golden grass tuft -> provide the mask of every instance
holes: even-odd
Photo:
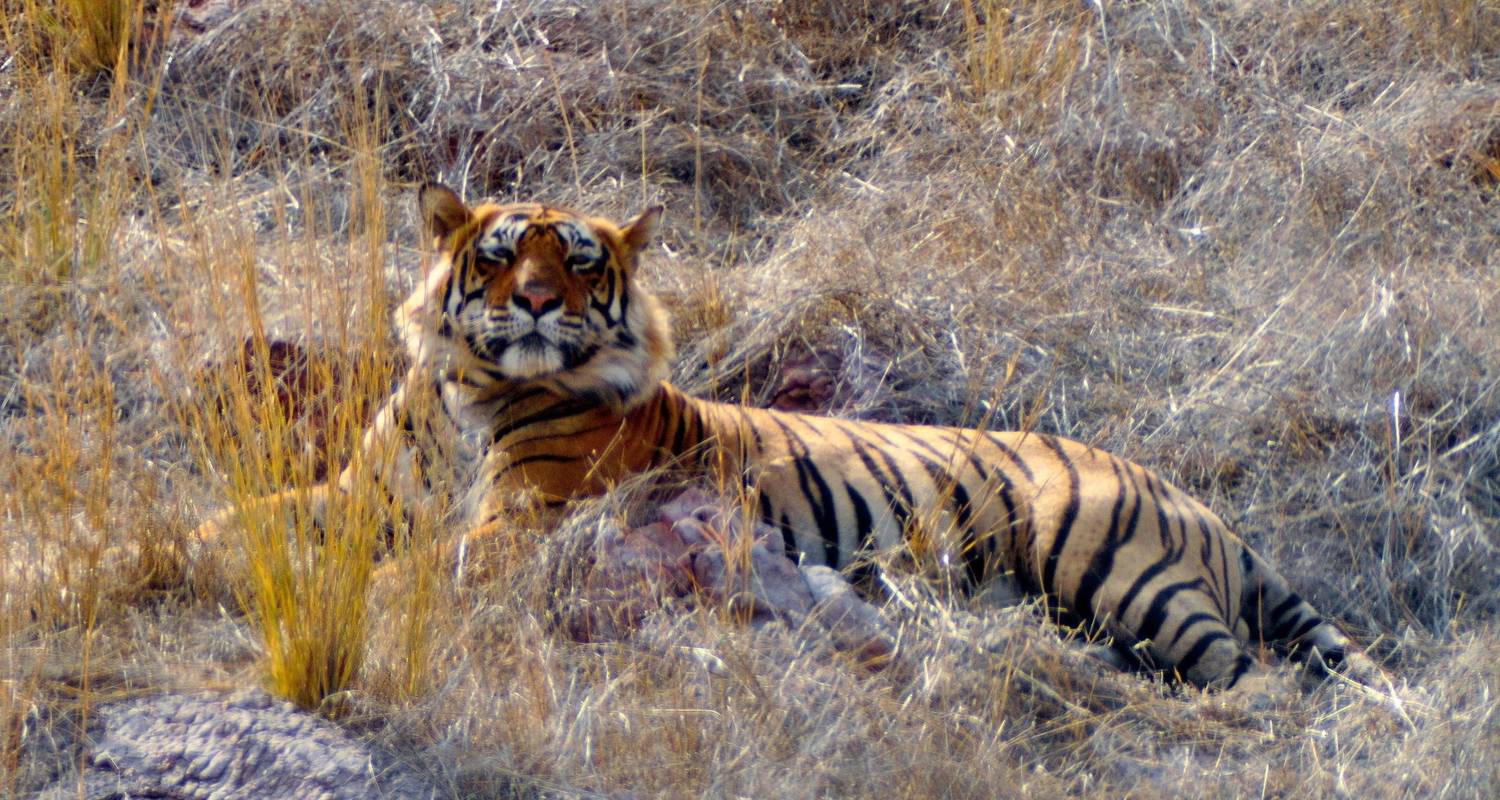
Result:
[[[343,694],[359,683],[369,640],[368,600],[376,559],[405,557],[420,532],[437,527],[438,519],[419,517],[411,528],[376,488],[371,475],[396,453],[376,453],[366,462],[359,447],[362,431],[396,380],[386,343],[390,305],[385,293],[386,183],[380,168],[381,150],[372,135],[378,124],[361,105],[351,104],[346,124],[351,180],[346,202],[346,247],[330,253],[294,248],[290,257],[318,261],[328,266],[308,296],[311,308],[328,323],[314,335],[326,344],[310,352],[267,339],[274,310],[265,307],[256,285],[255,252],[245,252],[228,265],[212,260],[192,265],[231,289],[219,302],[242,305],[252,333],[241,358],[228,359],[206,374],[201,390],[213,403],[183,405],[186,421],[206,450],[205,464],[224,471],[226,496],[236,514],[224,541],[203,543],[204,548],[231,550],[235,556],[205,577],[230,583],[262,640],[268,686],[305,708],[340,711]],[[436,566],[428,564],[408,588],[410,623],[401,638],[403,672],[393,690],[397,698],[418,694],[425,683],[431,642],[428,629]],[[326,490],[347,464],[352,478],[350,492]],[[285,503],[260,503],[262,497],[281,493]],[[305,197],[309,212],[322,200]],[[349,317],[350,306],[363,311]]]
[[[334,494],[323,521],[316,520],[309,495],[316,492],[320,468],[312,459],[333,459],[352,451],[369,404],[341,391],[324,425],[326,454],[290,446],[290,421],[283,417],[274,397],[256,396],[242,386],[228,389],[226,415],[208,415],[191,423],[214,453],[213,463],[227,465],[227,498],[237,510],[231,530],[205,547],[228,549],[237,556],[205,577],[229,582],[262,640],[267,683],[274,691],[306,708],[319,708],[350,686],[360,672],[366,636],[366,598],[386,509],[367,493]],[[257,503],[258,497],[285,490],[295,499],[277,507]],[[262,347],[255,365],[270,382],[267,351]]]
[[[1056,114],[1083,59],[1088,28],[1096,22],[1087,7],[1077,3],[1048,0],[1007,6],[995,0],[964,0],[962,6],[964,33],[967,40],[967,76],[975,94],[995,113],[1009,117]]]
[[[132,67],[141,65],[144,52],[150,45],[161,43],[151,41],[148,14],[154,5],[143,0],[9,0],[5,5],[6,22],[0,28],[12,53],[87,77],[96,74],[114,76],[120,84],[126,80]]]

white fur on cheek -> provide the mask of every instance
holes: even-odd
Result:
[[[576,369],[556,375],[547,381],[560,390],[578,396],[596,396],[622,412],[629,410],[650,396],[655,385],[667,375],[672,347],[664,313],[653,296],[643,292],[633,292],[630,305],[631,312],[626,319],[626,327],[635,338],[635,344],[627,348],[615,343],[616,329],[605,330],[602,334],[610,343],[587,363]]]

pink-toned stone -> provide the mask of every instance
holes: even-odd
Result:
[[[681,598],[692,604],[728,605],[740,618],[755,626],[778,620],[814,636],[826,636],[832,646],[876,667],[891,659],[895,639],[878,609],[863,600],[837,571],[822,566],[799,567],[786,554],[780,531],[754,520],[751,537],[745,535],[747,516],[742,510],[701,490],[689,489],[660,506],[656,522],[634,528],[613,530],[601,535],[594,544],[593,566],[582,590],[582,611],[574,616],[571,627],[575,637],[585,641],[625,639],[635,633],[647,613],[662,608],[667,598]]]
[[[255,4],[256,0],[186,0],[175,7],[176,16],[171,34],[175,44],[188,44],[210,29],[226,21],[236,14]]]
[[[812,620],[828,633],[836,649],[853,654],[862,661],[873,666],[879,666],[888,662],[894,654],[895,637],[890,625],[875,607],[861,598],[848,581],[836,571],[820,565],[802,567],[801,572],[815,601],[811,614]]]
[[[694,585],[689,546],[665,523],[652,524],[628,529],[612,529],[600,535],[595,544],[594,562],[581,593],[583,606],[569,621],[573,636],[582,641],[616,640],[628,637],[648,612],[659,607],[665,597],[689,595]]]
[[[836,372],[825,366],[824,361],[837,361],[836,357],[821,357],[816,354],[806,354],[800,357],[788,359],[783,365],[780,381],[770,404],[775,409],[794,412],[826,412],[834,401],[836,393]]]
[[[751,542],[747,552],[745,542],[731,543],[729,551],[711,546],[694,554],[692,565],[699,592],[716,604],[729,603],[731,607],[747,615],[753,625],[777,619],[794,622],[802,620],[811,610],[814,600],[810,589],[796,565],[779,552],[773,554],[762,541]]]

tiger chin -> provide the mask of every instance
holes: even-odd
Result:
[[[452,551],[460,560],[522,502],[557,507],[659,466],[684,464],[745,485],[765,522],[781,532],[789,551],[807,562],[867,571],[871,553],[899,547],[932,519],[948,520],[947,550],[960,556],[965,583],[975,591],[1006,580],[1087,624],[1141,664],[1200,687],[1243,690],[1264,683],[1266,672],[1249,653],[1253,641],[1380,692],[1391,687],[1384,673],[1205,506],[1143,466],[1072,440],[1045,434],[862,422],[719,403],[687,396],[664,380],[673,351],[666,314],[635,277],[661,208],[653,207],[623,224],[542,203],[468,205],[446,186],[427,185],[418,196],[433,263],[425,279],[400,306],[394,318],[413,365],[364,433],[363,449],[383,453],[373,478],[385,492],[410,510],[472,480],[466,503],[467,545]],[[478,440],[477,469],[459,479],[450,466],[465,460],[459,442]],[[229,511],[200,528],[199,539],[213,539],[234,518]],[[321,496],[351,487],[347,469]]]

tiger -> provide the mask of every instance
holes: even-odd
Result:
[[[1205,505],[1141,465],[1083,443],[1047,433],[868,422],[728,404],[690,396],[666,380],[675,349],[663,305],[635,279],[641,253],[647,248],[663,207],[654,205],[622,224],[546,203],[469,204],[450,188],[431,182],[418,191],[419,213],[430,248],[428,273],[393,314],[411,366],[363,434],[362,449],[387,448],[373,478],[388,495],[415,509],[458,479],[449,474],[465,441],[476,465],[465,501],[465,549],[480,543],[523,503],[558,510],[577,498],[605,493],[625,479],[668,465],[694,464],[745,487],[761,517],[800,561],[855,572],[870,569],[871,555],[932,542],[941,527],[965,586],[974,592],[1001,581],[1033,595],[1157,673],[1206,689],[1233,690],[1265,681],[1266,668],[1251,654],[1262,643],[1325,674],[1335,672],[1369,688],[1390,685],[1382,670]],[[351,490],[352,467],[318,490],[323,503],[332,492]],[[199,530],[205,539],[229,523],[223,515]]]

